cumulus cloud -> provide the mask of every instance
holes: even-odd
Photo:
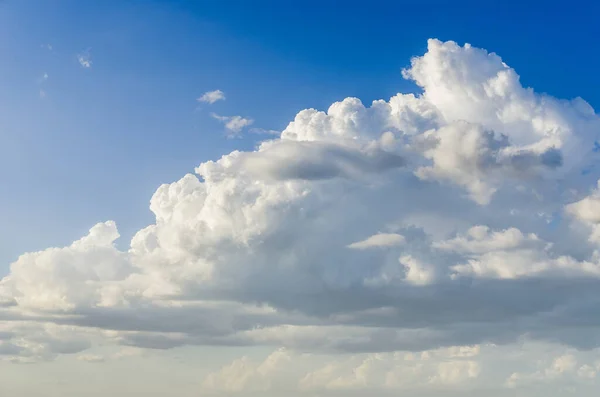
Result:
[[[600,217],[599,213],[600,209],[600,180],[599,180],[595,189],[591,193],[580,200],[569,204],[565,208],[565,212],[576,220],[587,226],[590,230],[589,240],[594,243],[600,243]]]
[[[425,351],[418,354],[400,351],[387,353],[361,354],[336,358],[319,355],[311,355],[279,348],[262,360],[253,360],[245,356],[233,361],[219,370],[206,376],[203,382],[203,389],[207,391],[219,391],[231,393],[265,392],[272,391],[284,392],[298,389],[308,392],[340,391],[347,392],[363,390],[393,391],[410,390],[416,386],[432,389],[439,387],[460,387],[477,379],[481,371],[477,359],[479,345]],[[469,351],[464,355],[456,354],[455,351]]]
[[[577,378],[588,379],[592,379],[596,377],[596,370],[600,367],[598,364],[590,363],[579,364],[576,357],[572,353],[567,353],[553,358],[550,363],[541,363],[545,367],[532,372],[513,372],[506,380],[505,385],[510,388],[514,388],[518,386],[529,385],[533,383],[555,382],[562,379],[569,378],[572,380]]]
[[[88,235],[74,242],[69,247],[48,249],[44,251],[22,255],[11,267],[10,275],[0,281],[0,286],[6,286],[12,290],[10,296],[19,307],[51,311],[66,311],[74,309],[79,306],[104,305],[104,299],[110,299],[109,295],[105,295],[106,282],[112,280],[121,280],[129,274],[131,266],[126,258],[126,254],[120,252],[112,245],[119,236],[114,222],[99,223],[91,229]]]
[[[231,392],[240,392],[263,391],[271,389],[278,378],[285,374],[285,366],[289,365],[292,357],[285,349],[280,349],[270,354],[263,362],[254,362],[247,357],[243,357],[235,360],[230,364],[222,368],[218,371],[207,375],[203,382],[203,388],[207,390],[213,390]]]
[[[246,127],[252,125],[254,121],[251,119],[245,118],[237,115],[233,116],[223,116],[213,113],[211,115],[214,119],[218,120],[224,124],[229,133],[233,135],[238,134]]]
[[[213,90],[215,91],[210,91],[206,92],[201,96],[197,99],[197,101],[212,104],[218,101],[227,99],[226,98],[224,92],[220,90]]]
[[[164,349],[187,345],[268,346],[284,347],[264,363],[245,357],[208,376],[203,385],[210,390],[267,390],[277,383],[272,377],[290,380],[289,373],[280,373],[290,355],[348,353],[356,357],[349,363],[318,366],[296,378],[298,388],[336,390],[355,386],[393,388],[461,385],[485,376],[485,368],[465,345],[508,345],[526,338],[582,349],[599,348],[600,256],[594,231],[600,219],[595,213],[598,193],[589,187],[600,175],[580,173],[591,160],[593,145],[600,130],[600,119],[583,99],[560,100],[522,86],[518,75],[498,55],[466,45],[430,40],[426,54],[414,58],[403,74],[423,89],[419,94],[401,94],[365,106],[358,98],[346,98],[324,110],[302,109],[285,129],[250,151],[235,151],[202,164],[179,180],[159,187],[149,202],[156,221],[137,232],[125,250],[114,246],[119,234],[115,222],[100,223],[70,245],[25,254],[12,264],[8,275],[0,281],[0,319],[56,326],[78,341],[74,346],[61,346],[63,334],[45,337],[43,345],[17,343],[24,328],[8,328],[0,349],[14,357],[48,357],[85,350],[95,337],[128,347]],[[437,361],[405,366],[406,355],[455,348]],[[212,115],[234,134],[253,123],[248,118]],[[580,360],[571,370],[559,363],[555,370],[589,376],[596,368]],[[80,329],[99,333],[92,337]]]
[[[406,393],[428,396],[445,395],[453,396],[478,395],[510,396],[516,393],[530,394],[533,386],[546,386],[553,390],[565,386],[577,385],[577,382],[592,384],[600,367],[596,358],[598,352],[578,352],[553,344],[539,344],[528,340],[521,343],[499,346],[490,344],[457,346],[413,352],[399,351],[332,356],[320,354],[309,354],[287,349],[278,349],[259,358],[240,357],[204,377],[202,388],[204,392],[220,392],[229,395],[273,395],[289,394],[334,396],[339,395],[354,395],[358,396],[377,395],[390,396]]]
[[[485,253],[493,251],[508,250],[527,245],[539,246],[542,243],[538,237],[532,233],[525,235],[519,230],[515,228],[511,228],[500,231],[492,231],[486,226],[477,225],[471,228],[467,231],[466,236],[458,236],[452,239],[447,240],[434,243],[432,247],[440,249],[463,253]]]

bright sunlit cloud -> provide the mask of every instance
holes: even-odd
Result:
[[[114,245],[121,234],[113,220],[94,224],[86,235],[68,245],[23,254],[11,265],[9,274],[0,281],[0,320],[0,359],[18,363],[50,361],[73,354],[83,364],[107,365],[127,355],[95,351],[125,346],[134,353],[197,346],[261,349],[262,355],[242,355],[210,370],[198,381],[198,391],[223,395],[270,392],[281,395],[332,396],[347,393],[359,394],[462,392],[473,388],[507,390],[534,385],[593,381],[600,370],[597,304],[600,299],[600,186],[580,172],[594,162],[593,146],[600,133],[600,118],[584,99],[562,100],[521,85],[518,73],[495,54],[479,48],[431,39],[424,54],[416,54],[402,75],[422,89],[418,95],[401,93],[367,104],[352,96],[331,104],[326,110],[301,109],[282,132],[250,128],[266,138],[253,150],[237,151],[200,163],[194,172],[159,187],[149,201],[156,221],[136,233],[125,249]],[[235,136],[254,123],[250,118],[210,114]],[[226,96],[218,89],[204,94],[197,101],[213,104]],[[91,68],[90,51],[77,55],[81,67]]]

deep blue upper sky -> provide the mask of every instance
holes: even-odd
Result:
[[[0,178],[3,188],[0,197],[0,274],[22,252],[63,245],[80,236],[96,222],[114,218],[127,242],[132,232],[152,221],[146,204],[159,183],[172,182],[201,162],[236,149],[250,148],[258,138],[224,139],[221,125],[207,116],[207,109],[198,109],[195,99],[207,90],[222,89],[228,99],[212,106],[221,114],[252,117],[257,127],[281,130],[303,107],[327,108],[333,101],[354,95],[366,102],[389,97],[400,91],[415,91],[415,87],[402,79],[399,71],[409,63],[410,57],[424,53],[428,37],[470,43],[497,53],[520,74],[523,84],[564,99],[581,96],[596,108],[600,108],[599,4],[591,1],[446,1],[439,0],[421,1],[148,1],[7,0],[0,2]],[[94,65],[86,70],[79,65],[75,56],[88,48]],[[45,99],[39,96],[40,88],[46,92]],[[42,45],[52,44],[52,52]]]

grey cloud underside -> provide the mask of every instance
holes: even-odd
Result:
[[[235,151],[217,160],[202,163],[195,172],[158,189],[149,203],[157,221],[135,235],[128,250],[118,250],[113,243],[119,236],[115,222],[99,223],[83,238],[66,247],[25,254],[11,265],[11,273],[0,282],[0,355],[51,358],[57,354],[82,350],[91,344],[88,332],[117,344],[163,349],[183,345],[284,346],[306,351],[348,352],[417,351],[438,347],[489,342],[505,344],[527,337],[588,349],[600,346],[598,317],[600,277],[598,190],[593,190],[599,175],[581,172],[594,160],[593,144],[600,131],[599,118],[583,100],[561,101],[520,86],[518,75],[497,56],[475,48],[431,40],[426,54],[413,59],[411,68],[403,74],[424,89],[420,95],[399,94],[387,101],[375,101],[369,108],[354,97],[335,103],[325,112],[309,109],[301,111],[283,132],[248,152]]]
[[[131,332],[135,333],[124,336],[124,344],[138,345],[135,340],[144,340],[143,346],[151,348],[172,347],[187,344],[236,345],[252,345],[258,342],[244,333],[260,327],[275,327],[281,324],[297,327],[327,327],[346,326],[360,328],[361,341],[344,341],[352,332],[326,340],[286,340],[281,337],[274,337],[266,342],[274,347],[284,343],[299,349],[325,351],[366,352],[402,350],[415,351],[439,347],[479,343],[493,343],[500,344],[514,342],[525,333],[546,340],[557,341],[584,349],[597,347],[600,339],[594,331],[599,325],[597,300],[591,302],[585,299],[596,294],[600,283],[587,280],[547,281],[540,285],[540,279],[513,282],[489,281],[475,285],[410,287],[402,291],[392,288],[373,290],[346,288],[340,291],[318,290],[296,295],[288,290],[251,291],[245,294],[224,290],[223,295],[248,303],[276,303],[281,312],[277,315],[223,314],[224,308],[205,310],[195,308],[179,309],[154,307],[125,310],[90,310],[84,313],[76,313],[77,318],[55,319],[55,323]],[[573,335],[573,327],[582,327],[585,338]],[[284,292],[289,294],[288,300],[279,298]],[[169,338],[161,333],[179,334]],[[565,301],[572,301],[569,307],[564,306]]]
[[[338,145],[318,142],[289,142],[283,141],[271,146],[265,151],[250,153],[244,153],[241,166],[252,174],[277,180],[313,180],[328,179],[338,177],[356,177],[367,174],[380,172],[404,166],[406,162],[402,156],[379,149],[367,151],[362,151]]]

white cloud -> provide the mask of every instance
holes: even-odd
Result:
[[[600,215],[598,214],[600,210],[600,180],[599,180],[595,189],[587,196],[578,201],[569,204],[565,206],[565,213],[587,226],[590,230],[589,240],[594,243],[600,243]]]
[[[62,329],[54,334],[25,327],[7,328],[0,350],[17,360],[44,359],[88,349],[95,337],[107,343],[137,347],[166,349],[186,345],[245,346],[282,346],[286,351],[352,355],[354,361],[339,363],[343,355],[296,377],[301,387],[332,390],[356,387],[434,387],[462,385],[486,376],[485,366],[469,351],[411,365],[389,356],[399,351],[431,354],[438,349],[491,343],[505,346],[526,337],[584,349],[600,348],[598,306],[600,286],[600,253],[594,237],[596,191],[586,198],[590,176],[581,176],[581,167],[587,164],[600,123],[598,117],[584,100],[562,101],[521,86],[517,73],[495,55],[479,49],[431,40],[426,54],[414,59],[405,74],[423,88],[421,95],[401,94],[366,106],[357,98],[346,98],[323,111],[302,109],[282,132],[247,152],[236,151],[199,165],[192,174],[159,187],[149,202],[156,222],[137,232],[125,250],[114,246],[119,235],[115,222],[98,223],[85,237],[68,245],[24,254],[11,265],[10,273],[0,281],[0,319]],[[274,367],[245,357],[207,378],[205,387],[216,390],[263,390],[276,387],[271,375],[290,364],[278,361]],[[247,118],[212,115],[235,134],[252,123]],[[581,360],[569,373],[592,374]],[[513,373],[536,373],[525,369],[505,374],[502,382]],[[578,222],[565,221],[565,211]]]
[[[279,349],[272,353],[263,362],[257,363],[252,361],[247,357],[243,357],[235,360],[230,364],[222,368],[217,372],[207,375],[203,382],[203,388],[207,390],[213,390],[231,392],[240,392],[263,391],[270,390],[277,377],[281,377],[285,366],[289,365],[292,358],[288,352],[283,349]]]
[[[577,202],[570,204],[566,207],[567,212],[573,215],[578,219],[592,224],[596,224],[600,223],[600,198],[596,191],[594,194],[583,199]]]
[[[239,133],[246,127],[252,125],[254,121],[251,119],[244,118],[238,115],[234,116],[221,116],[212,112],[211,116],[217,120],[225,124],[225,128],[231,133],[235,135]]]
[[[512,373],[506,381],[506,386],[513,388],[520,385],[537,382],[541,382],[554,381],[570,375],[590,378],[595,376],[594,369],[589,364],[585,364],[578,368],[577,365],[577,358],[572,354],[565,354],[554,358],[550,364],[545,368],[536,371],[531,373],[524,373],[516,372]]]
[[[206,92],[201,96],[197,99],[197,101],[212,104],[218,101],[227,99],[226,98],[224,92],[220,90],[213,90],[215,91],[210,91]]]
[[[486,226],[477,225],[469,229],[466,236],[458,236],[450,240],[434,243],[433,247],[444,250],[448,250],[463,253],[468,253],[481,254],[493,251],[506,250],[522,247],[528,245],[539,246],[543,244],[536,235],[532,233],[525,235],[519,230],[515,228],[511,228],[500,231],[492,231]]]
[[[446,361],[448,362],[443,362],[438,365],[437,373],[429,379],[432,384],[452,385],[468,381],[479,376],[481,370],[479,364],[474,361]]]
[[[110,286],[105,283],[111,280],[123,280],[132,270],[125,253],[119,252],[112,244],[119,236],[114,222],[99,223],[91,229],[88,235],[69,246],[61,249],[53,248],[44,251],[22,255],[18,260],[11,265],[11,274],[0,282],[0,288],[5,285],[12,289],[12,298],[19,307],[43,310],[58,310],[67,311],[82,306],[113,304]]]
[[[347,248],[358,249],[379,248],[386,247],[395,246],[403,244],[405,240],[404,236],[394,233],[379,233],[374,235],[367,238],[367,239],[350,244]]]
[[[90,49],[88,49],[83,52],[78,54],[77,55],[77,59],[80,65],[84,68],[91,68],[92,66],[91,54]]]
[[[577,371],[577,375],[581,378],[588,379],[592,379],[596,378],[598,370],[597,366],[593,366],[588,364],[583,364]]]
[[[511,279],[530,276],[540,273],[579,277],[600,277],[600,261],[578,261],[568,256],[551,256],[552,245],[540,240],[537,235],[531,233],[525,236],[519,229],[511,228],[501,231],[492,231],[486,226],[475,226],[468,230],[467,237],[459,236],[449,240],[434,243],[433,247],[438,249],[452,251],[464,254],[467,259],[466,263],[450,267],[458,275],[472,275],[478,277],[485,277]]]
[[[594,358],[598,352],[568,352],[558,345],[533,343],[525,341],[519,344],[500,346],[491,345],[455,346],[418,352],[400,351],[332,356],[320,354],[306,354],[292,350],[278,349],[262,358],[240,357],[203,378],[202,391],[232,395],[289,395],[324,396],[347,395],[394,395],[406,393],[430,396],[443,394],[453,396],[470,395],[483,395],[509,396],[521,393],[521,388],[526,395],[540,387],[548,386],[553,389],[582,382],[593,382],[599,367]]]
[[[435,274],[433,270],[429,267],[425,265],[420,261],[409,255],[400,257],[399,261],[405,268],[406,272],[405,279],[410,283],[418,285],[426,285],[431,283],[435,279]]]
[[[391,391],[409,390],[419,387],[426,389],[434,389],[439,386],[449,386],[460,387],[477,380],[481,370],[475,353],[465,357],[453,355],[450,350],[466,349],[478,352],[479,346],[457,346],[450,349],[442,349],[427,351],[417,354],[399,351],[388,353],[362,354],[336,357],[308,354],[280,349],[276,350],[262,360],[253,360],[246,356],[236,359],[219,370],[208,374],[203,381],[203,391],[219,391],[233,394],[237,393],[241,394],[253,392],[271,392],[288,393],[299,389],[308,393],[320,393],[330,391],[343,391],[348,392],[364,390],[375,391]]]
[[[38,80],[38,84],[41,85],[45,84],[48,80],[49,77],[48,73],[44,72],[40,78]],[[47,95],[47,91],[41,88],[40,87],[39,93],[39,97],[42,99],[44,99]]]

